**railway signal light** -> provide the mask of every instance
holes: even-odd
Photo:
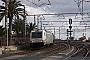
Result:
[[[70,17],[69,21],[69,24],[72,24],[72,19]]]
[[[69,26],[70,30],[72,27],[73,26]]]

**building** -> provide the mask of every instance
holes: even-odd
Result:
[[[2,20],[0,23],[0,26],[2,26]]]

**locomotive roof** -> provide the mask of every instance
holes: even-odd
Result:
[[[52,32],[45,30],[34,30],[30,32],[38,32],[45,31],[49,33],[53,33]]]

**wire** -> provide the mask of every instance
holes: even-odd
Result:
[[[44,9],[38,5],[34,3],[29,0],[26,0],[29,2],[33,4],[38,7],[39,7],[43,10],[49,14],[51,13],[49,13]],[[50,11],[54,12],[49,8],[50,7],[45,6],[49,9],[50,9]],[[53,17],[56,19],[56,17],[52,16]],[[43,3],[43,2],[42,1],[42,3]],[[58,19],[57,18],[57,20],[58,20]]]
[[[29,2],[33,4],[38,7],[39,7],[43,10],[49,14],[51,13],[49,13],[44,9],[40,6],[36,4],[35,3],[30,1],[31,0],[26,0]],[[78,7],[82,1],[77,0],[79,1],[78,2],[75,0],[74,0],[78,5],[79,3]],[[46,7],[52,12],[53,12],[47,5]],[[41,1],[44,5],[46,3],[44,3]],[[52,17],[54,17],[56,19],[53,15]],[[40,1],[41,0],[39,0],[39,1]],[[58,19],[57,18],[57,20],[58,20]]]

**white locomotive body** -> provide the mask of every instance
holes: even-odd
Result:
[[[30,45],[31,47],[35,47],[47,45],[53,44],[54,37],[53,33],[45,31],[46,30],[39,30],[35,31],[31,31],[30,36]]]

